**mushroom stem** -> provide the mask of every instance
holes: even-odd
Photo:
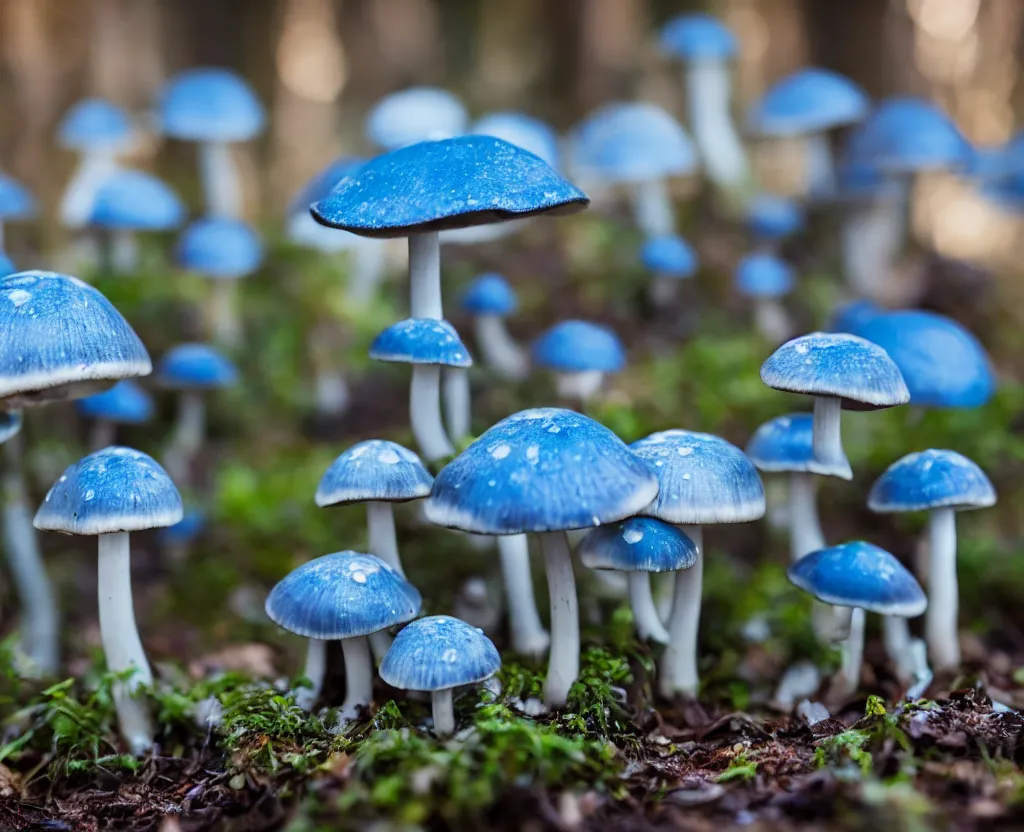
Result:
[[[450,687],[442,690],[432,691],[431,696],[433,722],[435,734],[440,738],[450,737],[454,733],[455,727],[453,700],[453,691]]]
[[[673,234],[675,230],[675,222],[673,209],[665,180],[659,178],[640,182],[634,184],[634,215],[638,227],[645,237],[651,238]]]
[[[954,669],[958,667],[961,659],[958,636],[958,584],[956,562],[956,532],[955,511],[950,508],[940,508],[932,511],[929,517],[928,533],[930,545],[930,558],[928,576],[928,604],[925,623],[925,631],[928,650],[936,670]]]
[[[825,548],[825,539],[821,528],[817,506],[816,496],[818,481],[814,475],[801,472],[792,472],[789,477],[789,507],[788,512],[791,562],[796,562],[809,553]]]
[[[345,413],[348,408],[351,398],[348,384],[340,368],[321,365],[314,369],[314,392],[316,412],[324,416],[338,417]]]
[[[543,627],[535,600],[527,535],[497,536],[497,544],[508,607],[511,646],[514,652],[536,658],[542,656],[550,644],[549,634]]]
[[[485,364],[502,380],[520,380],[526,377],[529,371],[529,363],[525,352],[507,331],[504,319],[495,315],[478,315],[473,320],[476,343]]]
[[[410,392],[410,416],[412,431],[420,452],[427,462],[435,462],[454,453],[454,449],[445,432],[441,414],[440,381],[441,366],[437,365],[415,364],[412,369]]]
[[[241,215],[242,192],[229,145],[224,143],[208,142],[199,146],[199,163],[207,213],[214,216],[237,217]]]
[[[4,479],[3,539],[7,563],[22,612],[20,648],[31,663],[33,671],[45,676],[56,673],[59,667],[59,613],[55,596],[44,565],[28,502],[21,458],[21,436],[13,436],[4,447],[7,464]]]
[[[385,246],[381,241],[366,239],[360,241],[350,252],[351,271],[347,289],[347,300],[360,305],[368,304],[373,298],[383,278],[386,260],[385,255]]]
[[[444,407],[448,435],[452,443],[456,444],[461,440],[471,434],[471,394],[468,368],[446,367],[443,370],[443,385]]]
[[[578,604],[570,549],[564,531],[541,533],[540,538],[545,564],[550,599],[552,644],[549,656],[548,672],[544,688],[544,702],[550,706],[560,706],[566,703],[569,691],[578,676],[580,643]]]
[[[92,151],[82,155],[77,168],[66,188],[60,204],[60,219],[62,224],[68,228],[77,229],[85,227],[89,222],[95,203],[97,192],[104,182],[117,168],[116,158],[108,151]]]
[[[812,624],[816,635],[821,642],[827,644],[837,644],[848,638],[852,624],[851,625],[851,607],[835,606],[816,600],[812,604]]]
[[[749,175],[748,167],[742,144],[733,124],[730,112],[730,69],[727,63],[719,61],[697,61],[686,65],[685,76],[689,123],[709,177],[719,187],[733,189],[741,187]]]
[[[841,245],[842,269],[846,283],[857,296],[879,301],[887,300],[887,286],[891,281],[892,269],[905,237],[906,194],[892,195],[886,194],[871,200],[865,204],[851,207],[841,225]]]
[[[202,446],[206,431],[206,419],[205,398],[200,390],[183,390],[179,393],[177,420],[174,435],[165,456],[165,466],[172,480],[181,485],[187,485],[189,480],[189,471],[192,460]]]
[[[341,640],[344,658],[346,678],[346,695],[340,710],[341,720],[349,720],[357,717],[361,708],[369,706],[372,701],[372,688],[374,669],[368,641],[364,635]]]
[[[659,687],[663,696],[670,697],[680,693],[687,696],[695,696],[699,686],[699,677],[697,665],[697,651],[701,603],[704,550],[702,526],[679,526],[695,544],[697,551],[695,564],[689,569],[676,572],[674,598],[667,629],[669,637],[668,646],[662,659]]]
[[[419,234],[414,234],[409,237],[410,304],[410,317],[415,318],[443,319],[443,311],[440,272],[440,248],[438,232],[426,232]]]
[[[120,274],[128,273],[137,269],[139,258],[139,252],[138,241],[134,232],[128,229],[119,229],[112,232],[110,239],[110,253],[109,257],[111,270],[115,273]]]
[[[604,375],[602,371],[596,370],[589,371],[556,373],[556,392],[562,399],[570,399],[578,401],[582,404],[586,404],[600,389]]]
[[[901,616],[883,616],[883,640],[886,652],[892,664],[898,679],[902,684],[910,684],[914,679],[917,668],[917,660],[914,655],[913,640],[910,633],[908,620]]]
[[[631,572],[627,574],[629,599],[637,631],[638,637],[643,640],[650,640],[663,644],[669,643],[669,635],[658,615],[652,593],[650,573],[646,572]]]
[[[662,273],[655,273],[648,286],[648,297],[653,306],[660,308],[670,305],[679,294],[681,280],[674,276]]]
[[[380,663],[386,655],[392,646],[393,640],[390,634],[386,629],[369,634],[368,639],[371,653],[376,664]]]
[[[213,340],[227,348],[234,348],[240,345],[242,341],[241,323],[238,317],[237,308],[237,280],[229,278],[213,279],[212,284],[209,309],[210,317],[210,328]]]
[[[327,664],[327,641],[309,637],[303,675],[310,683],[310,687],[297,689],[295,693],[295,700],[297,705],[305,710],[311,710],[321,693],[326,672]]]
[[[116,436],[116,427],[115,423],[106,419],[95,419],[92,424],[89,435],[89,443],[91,450],[96,451],[110,446],[115,444]]]
[[[815,198],[820,198],[829,196],[835,192],[835,172],[830,138],[827,132],[818,132],[805,137],[806,169],[806,183],[808,195]]]
[[[852,471],[842,446],[841,429],[841,416],[842,400],[836,397],[826,396],[815,396],[814,401],[814,408],[812,434],[812,440],[814,459],[824,469],[820,473],[826,473],[848,480],[852,479]]]
[[[134,614],[130,567],[130,534],[125,532],[98,535],[98,597],[100,633],[108,670],[114,673],[120,673],[132,669],[136,670],[125,682],[115,682],[113,690],[114,702],[122,735],[135,754],[141,753],[152,746],[153,728],[145,702],[135,696],[139,687],[152,685],[153,678],[147,658],[143,649]]]
[[[760,335],[766,340],[774,344],[780,344],[792,338],[793,328],[789,314],[779,299],[772,297],[758,297],[754,303],[754,319],[755,327]]]
[[[838,682],[838,690],[841,696],[851,696],[856,693],[859,685],[864,643],[865,615],[864,610],[860,608],[852,608],[850,622],[850,633],[841,646],[841,663]]]
[[[377,556],[401,575],[405,574],[401,563],[398,546],[392,503],[380,501],[368,501],[366,507],[368,534],[368,549],[369,553]]]

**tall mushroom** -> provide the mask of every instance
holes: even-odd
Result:
[[[479,275],[461,295],[461,309],[472,317],[476,346],[485,365],[501,379],[512,381],[524,379],[530,370],[528,356],[507,331],[504,321],[518,307],[518,299],[513,289],[501,275],[493,273]]]
[[[152,417],[154,409],[152,398],[138,383],[130,379],[124,379],[106,391],[76,400],[76,410],[82,416],[93,421],[89,443],[92,451],[96,451],[115,443],[117,424],[139,424],[149,421]]]
[[[584,406],[599,390],[605,374],[622,370],[626,362],[625,350],[617,335],[608,327],[579,320],[569,320],[558,323],[545,332],[534,342],[531,352],[534,364],[555,373],[558,396]]]
[[[116,445],[91,454],[68,468],[50,490],[35,516],[34,524],[37,529],[76,535],[98,536],[98,580],[100,633],[108,669],[116,674],[134,669],[134,675],[114,685],[114,700],[121,732],[133,753],[139,754],[151,747],[154,730],[145,704],[136,696],[138,688],[152,685],[152,675],[135,620],[130,576],[130,532],[172,526],[183,518],[181,496],[162,467],[146,454]]]
[[[702,592],[704,548],[703,527],[709,524],[744,522],[759,519],[765,513],[765,499],[762,483],[751,461],[737,448],[723,439],[709,434],[678,430],[669,430],[653,434],[630,445],[630,449],[653,469],[660,483],[657,498],[639,513],[681,526],[697,548],[696,562],[691,568],[676,572],[672,609],[668,623],[669,645],[662,660],[659,688],[667,698],[679,694],[695,696],[699,686],[697,659]]]
[[[672,301],[677,295],[680,282],[692,278],[698,268],[698,259],[695,251],[682,237],[673,234],[646,239],[641,249],[640,258],[643,266],[654,275],[649,291],[649,297],[656,306],[664,306]]]
[[[468,115],[462,102],[450,91],[437,87],[415,86],[391,93],[376,103],[367,116],[365,130],[368,139],[386,151],[393,151],[416,143],[450,138],[465,133],[468,120]]]
[[[548,705],[563,705],[579,670],[579,628],[577,599],[571,556],[565,531],[614,522],[636,514],[657,496],[657,482],[652,471],[607,428],[580,414],[564,409],[544,408],[521,411],[494,425],[438,474],[426,506],[426,517],[439,525],[480,534],[499,535],[539,534],[545,559],[551,605],[552,644],[544,696]]]

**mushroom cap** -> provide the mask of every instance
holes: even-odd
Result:
[[[262,105],[246,81],[237,73],[221,68],[196,68],[180,73],[165,84],[160,93],[157,112],[161,130],[167,135],[181,140],[199,142],[241,142],[252,138],[262,131],[265,123],[265,113]]]
[[[640,256],[642,264],[646,269],[668,277],[689,278],[698,270],[698,259],[695,251],[682,237],[672,234],[647,239],[641,247]]]
[[[15,410],[11,411],[0,411],[0,445],[8,441],[20,432],[23,424],[22,414],[20,410]]]
[[[859,132],[851,152],[856,160],[867,160],[878,170],[893,174],[909,174],[928,170],[959,169],[969,166],[973,158],[972,148],[949,117],[930,102],[912,98],[892,98],[881,103]]]
[[[557,133],[548,123],[524,113],[507,111],[490,113],[480,118],[469,131],[474,134],[491,136],[507,142],[534,154],[556,170],[559,164],[559,150]]]
[[[127,424],[138,424],[146,422],[152,417],[154,409],[152,398],[136,381],[126,379],[118,382],[106,391],[79,399],[75,403],[78,413],[87,418]]]
[[[29,191],[19,182],[6,174],[0,173],[0,219],[5,221],[30,219],[36,215],[36,201]]]
[[[791,236],[804,228],[805,216],[802,206],[796,200],[775,194],[762,193],[755,196],[746,207],[746,225],[757,238],[768,240],[778,240]]]
[[[62,147],[79,151],[115,151],[123,149],[129,145],[132,139],[132,126],[125,111],[108,100],[100,98],[87,98],[76,103],[65,114],[58,127],[57,141]]]
[[[827,473],[817,470],[813,450],[813,413],[793,413],[774,418],[759,426],[748,443],[745,452],[759,470],[764,472]]]
[[[481,630],[459,619],[444,615],[430,616],[411,622],[399,632],[381,663],[379,671],[381,677],[387,684],[402,690],[425,691],[433,692],[481,682],[491,677],[501,668],[501,658],[493,643]]]
[[[856,334],[882,347],[899,368],[915,406],[958,408],[977,408],[987,403],[995,392],[996,382],[988,354],[975,336],[953,319],[935,313],[917,310],[902,310],[876,315],[857,327]]]
[[[290,203],[287,220],[287,231],[289,239],[296,244],[307,246],[328,253],[349,250],[360,245],[373,244],[366,238],[319,224],[310,213],[310,208],[313,203],[325,197],[344,179],[365,164],[365,159],[345,156],[337,159],[309,180]]]
[[[433,364],[465,368],[472,366],[472,358],[453,326],[447,321],[428,318],[409,318],[392,325],[377,335],[370,346],[369,355],[371,359],[387,362],[418,364]]]
[[[870,100],[864,90],[844,76],[819,68],[806,68],[784,78],[771,87],[751,109],[748,119],[751,130],[760,135],[773,137],[792,136],[821,132],[859,121],[868,114]]]
[[[486,273],[480,275],[467,286],[459,298],[462,311],[475,315],[507,316],[514,312],[518,305],[518,298],[513,288],[502,275],[495,273]]]
[[[366,124],[366,134],[369,140],[388,151],[394,150],[423,141],[435,141],[463,134],[466,130],[468,115],[464,106],[457,96],[445,89],[425,86],[416,86],[392,93],[381,99],[368,114]]]
[[[313,216],[319,223],[371,237],[401,237],[423,232],[441,231],[506,221],[542,213],[567,214],[583,210],[589,203],[588,197],[535,155],[490,136],[466,136],[416,144],[372,159],[337,186],[332,193],[311,206]]]
[[[377,557],[346,550],[316,558],[293,570],[274,586],[266,600],[265,609],[269,618],[284,629],[301,636],[326,640],[342,639],[364,636],[410,620],[418,614],[422,604],[420,593],[402,576]]]
[[[662,572],[689,569],[696,563],[698,551],[692,540],[674,526],[657,519],[648,517],[634,517],[620,522],[601,526],[592,530],[577,544],[576,551],[583,565],[589,568],[630,572]]]
[[[127,321],[101,293],[76,278],[51,272],[25,270],[0,280],[0,407],[7,409],[81,396],[120,379],[143,376],[151,373],[152,365],[146,349]]]
[[[539,337],[534,343],[531,350],[532,357],[538,366],[559,372],[617,372],[625,367],[626,359],[624,347],[616,334],[608,327],[580,320],[567,320],[554,325]]]
[[[173,389],[212,389],[232,386],[238,382],[238,370],[229,358],[213,346],[199,343],[184,343],[171,348],[162,357],[157,368],[157,380],[165,387]]]
[[[875,318],[887,312],[871,300],[863,299],[850,302],[838,308],[835,312],[829,324],[829,330],[835,332],[842,332],[859,335],[863,327]]]
[[[761,366],[760,379],[773,389],[816,396],[836,397],[843,400],[843,406],[853,409],[878,409],[906,404],[911,397],[899,369],[882,347],[852,334],[815,332],[789,341],[778,348]]]
[[[671,523],[693,525],[743,522],[758,519],[765,513],[765,498],[762,482],[753,464],[740,449],[723,439],[709,434],[675,429],[655,433],[631,444],[630,449],[653,469],[659,481],[657,498],[639,513]]]
[[[179,492],[163,468],[151,456],[128,447],[112,446],[90,454],[68,467],[49,491],[34,518],[35,528],[77,535],[93,535],[144,530],[172,526],[183,519],[183,506]]]
[[[590,418],[569,410],[554,408],[522,410],[491,427],[439,473],[425,507],[427,517],[436,524],[482,534],[501,535],[565,530],[595,526],[635,515],[652,501],[657,493],[657,481],[651,468],[634,454],[614,433]]]
[[[707,14],[699,13],[677,15],[662,27],[659,38],[659,45],[661,52],[669,56],[691,61],[724,61],[735,57],[738,51],[737,41],[734,35],[719,19]]]
[[[577,127],[572,137],[573,165],[582,173],[610,183],[637,183],[692,173],[698,164],[695,148],[682,126],[664,109],[649,102],[613,102],[598,109]]]
[[[316,504],[321,507],[370,501],[403,502],[425,497],[430,494],[433,478],[416,453],[394,442],[375,439],[360,442],[343,452],[329,467],[319,483],[315,497]]]
[[[185,216],[185,209],[179,198],[169,186],[159,179],[143,171],[120,169],[105,179],[97,191],[89,221],[92,226],[112,230],[135,230],[160,231],[179,227]]]
[[[226,217],[206,217],[192,222],[180,235],[176,249],[176,258],[179,265],[186,269],[197,272],[209,278],[238,279],[256,271],[262,263],[264,253],[262,242],[257,232],[242,220]]]
[[[955,451],[934,449],[908,454],[895,462],[876,480],[869,494],[868,507],[875,512],[906,512],[950,508],[961,510],[988,507],[996,503],[996,493],[990,480],[977,464]]]
[[[175,524],[161,529],[158,535],[158,540],[161,545],[184,545],[192,542],[201,534],[206,525],[206,517],[202,511],[194,507],[189,507],[185,509],[183,518]]]
[[[329,195],[340,182],[364,165],[366,160],[360,157],[342,156],[333,161],[323,169],[316,173],[306,182],[293,199],[289,207],[289,214],[304,214],[308,216],[310,207],[313,203]]]
[[[796,284],[792,267],[778,256],[765,252],[757,252],[743,257],[737,266],[734,278],[737,290],[744,295],[757,298],[775,298],[783,296],[791,292]]]
[[[799,588],[827,603],[839,606],[857,607],[876,614],[915,618],[926,610],[927,602],[924,592],[912,574],[890,553],[872,544],[862,541],[855,541],[812,552],[789,566],[787,573],[790,581]]]

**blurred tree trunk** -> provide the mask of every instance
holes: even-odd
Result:
[[[858,0],[854,2],[834,2],[830,0],[801,0],[801,11],[804,19],[810,65],[831,69],[848,76],[864,86],[871,95],[877,97],[886,91],[885,77],[886,33],[885,28],[888,0]]]

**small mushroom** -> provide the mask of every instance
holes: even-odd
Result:
[[[658,616],[651,590],[650,573],[673,572],[689,569],[697,563],[698,555],[696,546],[687,536],[668,523],[649,517],[634,517],[621,522],[600,527],[589,532],[577,546],[577,553],[583,565],[591,569],[614,570],[627,573],[629,598],[639,638],[665,644],[670,641],[670,636]]]
[[[128,378],[118,382],[108,390],[79,399],[75,403],[76,409],[81,416],[92,420],[92,428],[90,434],[90,449],[95,451],[114,444],[117,424],[143,424],[152,418],[154,407],[152,398],[138,383]]]
[[[792,583],[825,603],[849,609],[850,622],[849,635],[842,645],[842,661],[838,683],[839,695],[850,696],[855,693],[859,684],[864,642],[864,612],[872,612],[886,616],[915,617],[924,612],[928,604],[923,591],[913,576],[889,553],[870,543],[855,541],[811,553],[790,566],[787,574]]]
[[[381,99],[368,113],[366,123],[366,136],[372,142],[388,152],[424,141],[434,141],[460,135],[466,132],[468,121],[467,111],[457,96],[447,90],[435,87],[417,86],[392,93]]]
[[[780,299],[794,290],[795,280],[792,267],[780,258],[771,253],[753,253],[741,259],[735,271],[735,286],[741,295],[752,299],[754,306],[754,320],[756,329],[763,338],[771,343],[777,344],[791,338],[793,327],[790,317]]]
[[[309,639],[304,675],[313,684],[312,693],[300,697],[304,706],[311,707],[321,691],[326,667],[326,641],[340,639],[345,660],[346,694],[340,713],[342,721],[357,717],[360,709],[371,704],[374,672],[367,636],[413,619],[421,611],[420,593],[398,573],[377,557],[350,551],[343,551],[316,558],[295,569],[276,584],[268,596],[265,606],[268,617],[284,629]]]
[[[745,224],[759,249],[763,251],[773,252],[777,250],[781,242],[802,230],[805,224],[805,217],[803,207],[794,199],[768,193],[760,193],[750,200],[745,209]]]
[[[877,513],[929,511],[928,537],[929,549],[928,584],[928,610],[925,625],[927,647],[936,669],[954,669],[959,666],[958,609],[959,604],[956,559],[957,546],[955,512],[992,506],[996,501],[996,493],[988,477],[974,462],[954,451],[931,449],[902,457],[890,466],[874,484],[868,498],[868,507]],[[904,668],[912,668],[914,663],[911,656],[901,656]]]
[[[455,732],[453,689],[460,686],[477,684],[491,678],[501,667],[501,658],[495,646],[482,631],[456,618],[448,616],[430,616],[412,622],[399,632],[380,667],[380,676],[388,684],[401,690],[422,691],[431,693],[434,730],[438,737],[447,738]]]
[[[814,459],[812,473],[852,479],[852,471],[842,447],[841,430],[841,411],[843,407],[864,410],[878,409],[906,404],[911,398],[897,366],[882,348],[854,335],[816,332],[793,339],[780,346],[762,365],[760,375],[763,382],[774,389],[814,396],[813,445]]]
[[[649,295],[655,306],[665,306],[673,300],[678,293],[680,282],[693,277],[698,268],[698,260],[696,252],[682,237],[673,234],[646,239],[641,249],[640,256],[643,266],[654,275],[649,290]]]
[[[537,366],[555,372],[558,395],[562,398],[584,405],[599,391],[605,374],[621,371],[626,363],[625,350],[617,335],[608,327],[580,320],[567,320],[553,326],[535,341],[532,348],[533,361]]]
[[[501,379],[512,381],[524,379],[529,371],[529,358],[506,330],[504,319],[517,309],[518,301],[515,292],[502,275],[494,273],[479,275],[466,289],[461,296],[461,309],[472,316],[477,348],[485,364]]]
[[[36,514],[34,524],[37,529],[75,535],[98,536],[98,566],[99,618],[102,645],[109,670],[117,674],[134,668],[135,673],[124,683],[117,683],[114,688],[114,701],[121,732],[133,753],[139,754],[151,747],[154,731],[145,703],[135,696],[137,688],[152,686],[152,673],[141,642],[134,614],[130,570],[130,532],[173,526],[183,518],[182,500],[174,484],[160,465],[148,455],[129,448],[114,446],[94,453],[71,465],[51,488]]]
[[[22,220],[27,220],[36,216],[37,210],[36,201],[29,191],[19,182],[8,175],[0,173],[0,251],[4,250],[5,246],[4,235],[4,224],[9,221]]]

